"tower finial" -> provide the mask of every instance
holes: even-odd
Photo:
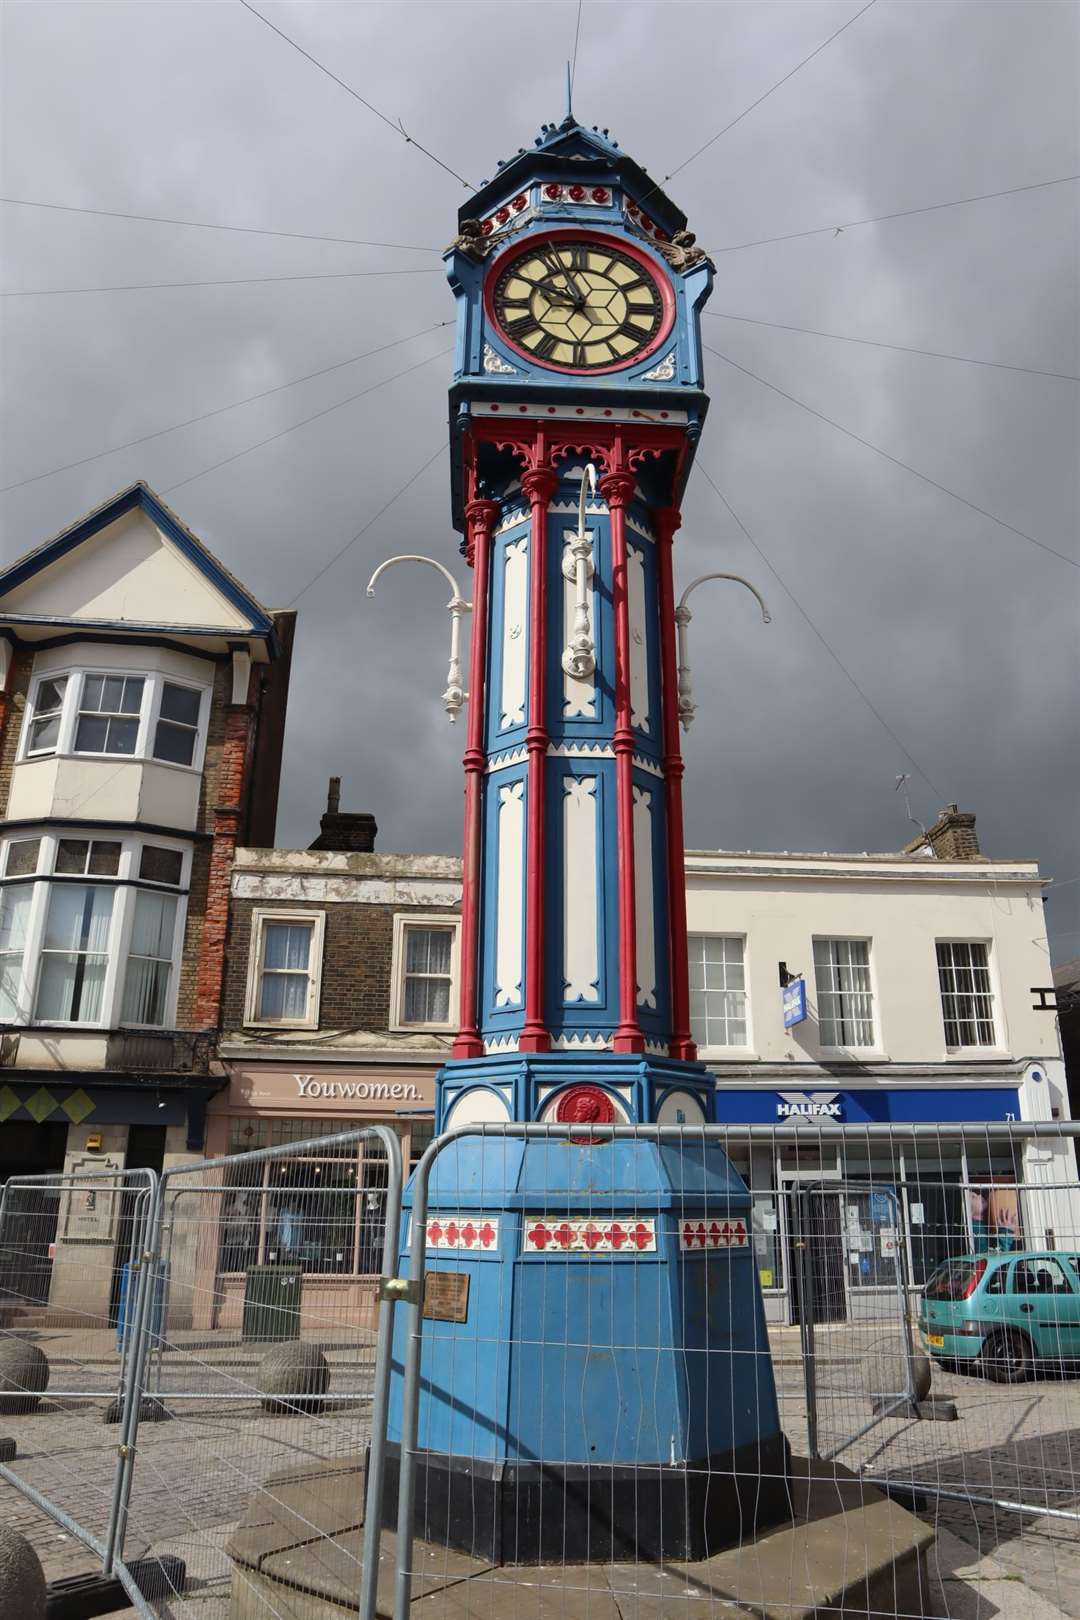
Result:
[[[569,59],[566,65],[566,117],[567,121],[572,121],[573,117],[572,108],[572,71]]]

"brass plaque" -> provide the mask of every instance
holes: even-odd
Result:
[[[426,1272],[423,1312],[424,1319],[464,1323],[468,1317],[469,1274],[464,1272],[444,1270]]]

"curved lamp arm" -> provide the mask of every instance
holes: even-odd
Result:
[[[449,720],[452,724],[469,696],[463,686],[463,673],[460,653],[461,621],[464,614],[472,609],[472,603],[462,595],[454,577],[444,565],[435,559],[419,554],[402,554],[387,559],[374,571],[367,585],[367,595],[373,597],[377,580],[386,570],[399,563],[413,562],[429,566],[437,570],[449,584],[452,593],[447,607],[450,617],[450,647],[447,686],[442,696]]]
[[[574,679],[586,679],[596,669],[595,648],[591,631],[588,594],[593,572],[591,533],[585,529],[586,507],[589,494],[595,495],[598,483],[595,465],[591,461],[583,467],[579,500],[577,532],[562,566],[564,577],[575,584],[575,603],[573,631],[561,659],[563,670]]]
[[[684,591],[675,610],[678,641],[678,707],[679,717],[684,729],[689,729],[696,709],[691,692],[687,627],[693,615],[687,604],[689,597],[697,587],[709,580],[729,580],[743,585],[756,599],[760,608],[763,622],[767,624],[771,622],[771,617],[761,593],[744,577],[736,574],[723,572],[712,572],[696,579]]]

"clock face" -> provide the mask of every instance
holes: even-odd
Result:
[[[575,371],[608,370],[629,364],[653,349],[670,324],[670,298],[647,262],[599,236],[567,235],[528,241],[502,270],[496,265],[488,307],[505,340],[520,353],[554,369]]]

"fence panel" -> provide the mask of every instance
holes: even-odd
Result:
[[[0,1476],[78,1536],[100,1556],[104,1569],[111,1570],[118,1542],[122,1497],[132,1462],[126,1443],[132,1414],[124,1396],[138,1342],[146,1274],[145,1257],[159,1185],[153,1171],[87,1168],[72,1173],[9,1179],[0,1192],[0,1430],[15,1455],[0,1468]]]
[[[837,1603],[826,1547],[839,1547],[851,1605],[864,1613],[948,1615],[1004,1597],[1018,1615],[1043,1598],[1067,1614],[1080,1614],[1080,1200],[1075,1125],[838,1126],[810,1119],[775,1127],[469,1126],[432,1144],[411,1186],[407,1250],[401,1258],[413,1292],[397,1345],[406,1375],[391,1397],[390,1449],[399,1466],[397,1620],[410,1613],[453,1613],[631,1617],[791,1612]],[[742,1178],[734,1183],[715,1166],[719,1146]],[[779,1427],[795,1455],[789,1472],[775,1442]],[[952,1307],[970,1327],[938,1332]],[[967,1291],[998,1276],[997,1295]]]
[[[364,1512],[365,1481],[379,1494],[394,1294],[382,1285],[394,1273],[402,1180],[399,1139],[383,1126],[172,1168],[140,1202],[132,1251],[141,1260],[123,1337],[103,1337],[108,1315],[83,1310],[93,1280],[87,1269],[63,1291],[67,1380],[79,1398],[49,1405],[63,1413],[68,1427],[53,1429],[44,1415],[20,1439],[20,1476],[3,1475],[101,1553],[115,1549],[118,1574],[143,1584],[139,1613],[216,1619],[300,1615],[309,1599],[288,1580],[267,1579],[263,1567],[276,1558],[287,1572],[292,1547],[301,1545],[330,1571],[338,1596],[366,1617],[373,1613],[379,1519]],[[41,1293],[39,1262],[47,1199],[60,1209],[79,1188],[36,1190],[32,1201],[9,1183],[0,1224],[11,1282],[21,1252],[33,1261],[29,1281]],[[113,1402],[121,1425],[103,1446],[102,1403]],[[362,1590],[365,1546],[372,1590]],[[51,1291],[54,1316],[62,1309],[55,1281]],[[110,1355],[108,1378],[95,1358]],[[80,1412],[76,1440],[71,1425],[75,1404]]]

